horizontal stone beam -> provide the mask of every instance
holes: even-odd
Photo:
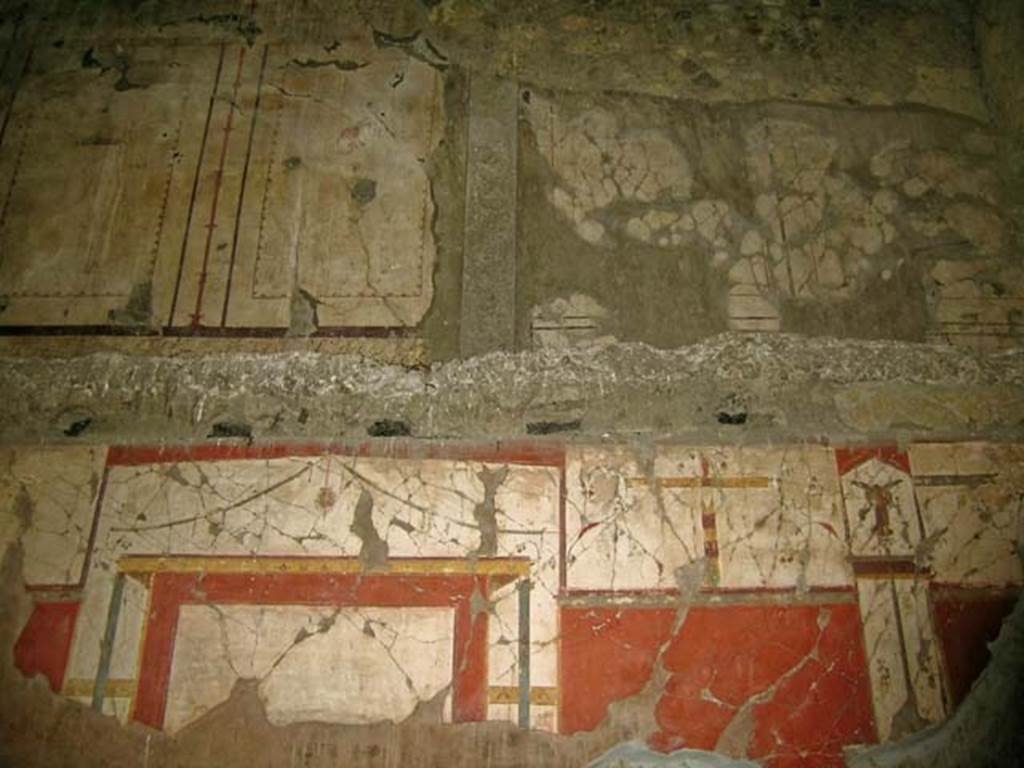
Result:
[[[0,358],[0,441],[168,442],[201,439],[362,439],[373,437],[504,439],[525,436],[671,436],[675,439],[713,439],[720,442],[785,439],[964,438],[1017,439],[1024,435],[1024,350],[987,356],[946,347],[894,342],[839,341],[782,335],[747,336],[727,333],[702,343],[669,351],[636,344],[612,344],[557,352],[497,353],[422,369],[385,365],[354,356],[307,353],[277,354],[223,354],[186,358],[97,354],[72,358]]]

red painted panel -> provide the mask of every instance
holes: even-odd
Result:
[[[990,659],[988,644],[997,637],[1004,620],[1013,609],[1018,595],[1005,593],[993,594],[978,590],[977,594],[968,594],[963,589],[950,594],[938,587],[931,593],[935,620],[935,628],[941,644],[949,686],[954,704],[959,705],[964,699]]]
[[[172,574],[155,574],[152,579],[148,613],[144,630],[136,695],[132,703],[133,711],[132,716],[136,721],[160,729],[163,724],[171,671],[175,637],[181,605],[191,597],[193,603],[195,599],[191,592],[197,582],[197,577]]]
[[[489,585],[486,577],[460,574],[390,575],[386,574],[234,573],[189,574],[165,572],[153,575],[149,609],[140,663],[140,671],[132,719],[157,728],[162,728],[170,680],[176,632],[181,605],[199,603],[222,604],[431,607],[450,607],[455,609],[454,645],[453,718],[456,722],[485,719],[487,702],[487,645],[488,617],[485,610],[472,615],[471,606],[474,589],[486,597]]]
[[[894,445],[885,445],[881,446],[872,446],[845,448],[836,448],[835,453],[838,471],[840,475],[844,475],[869,460],[875,458],[896,468],[905,473],[910,474],[910,464],[907,452]]]
[[[660,730],[651,741],[655,747],[668,751],[683,747],[712,749],[737,715],[748,718],[747,752],[750,758],[763,760],[769,766],[842,766],[842,745],[874,741],[869,685],[858,608],[852,604],[817,605],[693,607],[682,628],[666,648],[662,664],[671,673],[655,712]]]
[[[458,722],[481,721],[487,719],[488,677],[488,640],[489,614],[485,609],[472,614],[470,595],[463,595],[459,601],[455,619],[453,674],[453,721]],[[486,577],[476,577],[476,588],[482,596],[487,596],[489,590]]]
[[[855,604],[826,606],[828,624],[821,633],[814,657],[777,685],[774,696],[757,707],[757,727],[751,739],[750,754],[755,757],[774,756],[765,764],[778,768],[793,766],[843,766],[842,749],[844,745],[875,742],[876,738],[860,615]]]
[[[597,608],[563,607],[560,613],[560,689],[561,705],[559,719],[561,731],[567,733],[594,729],[605,718],[610,704],[640,692],[650,679],[654,663],[662,646],[669,638],[676,614],[673,608]]]
[[[48,680],[52,691],[59,692],[63,684],[75,626],[80,606],[78,602],[63,601],[36,604],[30,617],[14,646],[14,665],[27,677],[40,673]]]

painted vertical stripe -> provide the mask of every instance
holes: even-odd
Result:
[[[531,691],[530,668],[530,603],[531,583],[529,579],[523,579],[518,585],[518,691],[519,695],[518,704],[518,723],[520,728],[526,729],[530,728],[530,697]]]
[[[117,573],[114,580],[108,611],[107,621],[100,649],[100,656],[92,696],[92,708],[98,712],[102,711],[110,669],[119,618],[124,595],[125,575],[121,573]]]
[[[189,238],[195,207],[196,199],[205,155],[211,120],[222,73],[226,46],[223,42],[220,47],[218,61],[207,109],[207,114],[197,159],[190,198],[186,218],[177,274],[168,318],[167,326],[173,326],[183,277]]]

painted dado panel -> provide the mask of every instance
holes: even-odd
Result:
[[[3,458],[4,541],[22,545],[24,578],[37,605],[14,650],[25,674],[43,674],[56,691],[124,719],[177,732],[229,697],[237,679],[255,679],[271,722],[398,722],[427,706],[449,723],[496,719],[567,734],[599,728],[618,701],[637,696],[657,727],[641,736],[658,749],[711,748],[780,765],[840,765],[843,746],[891,739],[948,716],[984,665],[989,642],[1021,589],[1021,565],[1014,552],[1022,539],[1022,446],[972,443],[895,446],[563,446],[556,443],[451,444],[402,441],[376,444],[7,449]]]

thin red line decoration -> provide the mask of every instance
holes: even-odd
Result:
[[[196,162],[195,172],[193,176],[191,193],[185,221],[185,226],[180,253],[176,279],[172,296],[167,325],[173,325],[181,290],[190,231],[192,224],[200,178],[208,140],[211,120],[222,75],[226,46],[223,42],[219,48],[219,57],[208,102],[205,122]]]
[[[837,468],[841,477],[861,465],[872,459],[876,459],[895,468],[908,475],[911,471],[908,452],[894,445],[882,445],[861,447],[835,448],[835,453]]]
[[[452,716],[455,723],[486,720],[488,665],[488,614],[485,609],[474,613],[471,606],[474,593],[488,596],[489,577],[476,575],[309,574],[305,573],[269,574],[191,574],[163,572],[153,576],[132,719],[155,728],[163,728],[171,675],[175,641],[181,606],[191,604],[242,605],[297,605],[327,607],[434,607],[455,609],[453,649]]]
[[[202,266],[199,278],[195,307],[191,317],[191,325],[198,328],[202,315],[202,304],[208,277],[209,259],[212,246],[213,233],[217,226],[217,214],[230,136],[233,128],[234,106],[237,102],[237,94],[241,84],[242,71],[246,50],[244,46],[239,46],[239,51],[235,78],[232,88],[231,99],[224,130],[218,166],[215,172],[213,194],[205,242]]]
[[[857,557],[850,560],[855,576],[880,578],[893,577],[904,577],[911,576],[925,578],[930,577],[932,572],[927,567],[919,566],[912,557]]]
[[[368,441],[352,444],[323,442],[256,444],[232,443],[212,443],[182,446],[112,446],[108,452],[108,466],[137,466],[163,463],[274,459],[278,458],[328,456],[333,455],[388,459],[468,461],[563,468],[565,463],[564,445],[528,440],[469,444],[461,443],[427,443],[409,440]]]
[[[263,50],[248,135],[245,155],[239,189],[232,242],[227,272],[220,326],[226,326],[229,310],[242,218],[243,209],[259,110],[270,45],[265,44]]]

